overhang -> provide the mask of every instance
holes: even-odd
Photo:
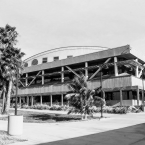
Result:
[[[53,68],[58,67],[74,64],[85,62],[96,60],[118,56],[123,55],[121,56],[129,57],[135,59],[136,57],[134,55],[130,54],[130,46],[128,45],[120,47],[119,47],[105,50],[97,52],[84,55],[74,57],[60,60],[52,62],[44,63],[45,64],[36,65],[29,67],[25,67],[23,71],[23,73],[25,73],[37,71]],[[140,61],[141,63],[141,60]]]

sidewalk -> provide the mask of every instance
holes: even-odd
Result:
[[[108,114],[108,118],[106,118],[99,120],[80,121],[76,122],[51,123],[24,123],[24,127],[23,134],[20,138],[29,140],[25,142],[18,142],[10,145],[70,145],[104,145],[128,145],[132,143],[134,144],[132,145],[144,145],[145,143],[145,123],[144,125],[145,119],[145,113],[134,114],[132,113],[133,114],[120,115]],[[7,130],[7,121],[0,121],[0,130]],[[109,119],[109,115],[111,115],[110,117]],[[106,116],[106,114],[103,115]]]

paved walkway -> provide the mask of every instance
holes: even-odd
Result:
[[[83,121],[75,122],[53,123],[24,123],[24,126],[23,135],[19,137],[23,139],[28,139],[28,141],[24,142],[18,142],[11,145],[145,145],[145,113],[140,113],[138,114],[116,115],[114,115],[110,114],[110,118],[108,114],[107,116],[109,117],[99,120],[95,120]],[[0,121],[0,130],[7,130],[7,121]],[[100,114],[97,115],[100,116]]]

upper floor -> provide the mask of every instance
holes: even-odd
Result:
[[[62,47],[49,50],[39,53],[30,57],[25,60],[25,67],[28,67],[41,64],[51,62],[60,60],[69,58],[81,55],[92,53],[108,49],[110,49],[106,47],[94,46],[70,46],[68,47]]]
[[[56,61],[37,65],[25,68],[19,82],[19,87],[22,88],[26,88],[38,86],[53,85],[70,82],[74,76],[75,75],[79,75],[80,71],[85,74],[89,81],[91,80],[95,80],[100,78],[100,66],[101,68],[102,74],[102,78],[112,78],[122,76],[136,76],[134,77],[139,78],[141,77],[144,66],[142,65],[145,63],[130,52],[130,46],[128,45],[126,46],[120,47],[101,51],[83,55],[77,56],[72,58],[68,58],[61,60]]]

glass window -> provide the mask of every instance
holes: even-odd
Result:
[[[36,59],[34,59],[31,64],[32,65],[37,65],[38,64],[38,60]]]
[[[42,58],[42,63],[47,63],[47,56],[46,58]]]
[[[54,57],[53,61],[54,60],[55,61],[59,60],[59,57],[58,56]]]

